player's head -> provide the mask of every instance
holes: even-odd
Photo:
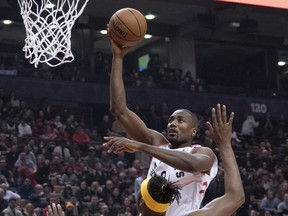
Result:
[[[190,111],[186,109],[181,109],[174,111],[170,117],[169,118],[167,128],[167,137],[170,143],[175,147],[177,147],[183,144],[187,143],[191,143],[191,142],[196,135],[199,122],[198,123],[198,119],[196,115]]]
[[[156,175],[151,177],[147,177],[141,184],[141,188],[140,189],[138,198],[137,203],[138,208],[142,215],[143,216],[164,216],[167,210],[171,203],[172,203],[175,199],[178,203],[181,196],[180,193],[180,186],[175,183],[177,182],[171,182],[161,176]]]

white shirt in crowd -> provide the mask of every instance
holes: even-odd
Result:
[[[31,126],[26,123],[21,123],[18,125],[18,130],[20,138],[21,137],[25,135],[32,135],[32,133]]]

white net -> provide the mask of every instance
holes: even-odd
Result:
[[[51,1],[53,0],[18,0],[19,6],[20,4],[21,13],[26,30],[26,36],[25,43],[23,50],[25,53],[25,58],[29,59],[29,62],[37,68],[39,63],[45,63],[52,67],[55,67],[61,64],[73,61],[74,57],[71,50],[71,30],[77,18],[81,15],[89,0],[56,0],[56,4]]]

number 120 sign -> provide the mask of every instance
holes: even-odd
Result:
[[[252,112],[255,113],[265,113],[267,112],[267,108],[266,104],[258,103],[250,103],[251,109]]]

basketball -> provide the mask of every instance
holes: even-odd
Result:
[[[143,40],[145,33],[146,35],[147,27],[147,23],[145,18],[142,13],[135,9],[131,8],[123,8],[114,13],[111,18],[109,22],[109,30],[108,35],[112,38],[114,42],[122,46],[124,46],[131,47],[136,45]]]

